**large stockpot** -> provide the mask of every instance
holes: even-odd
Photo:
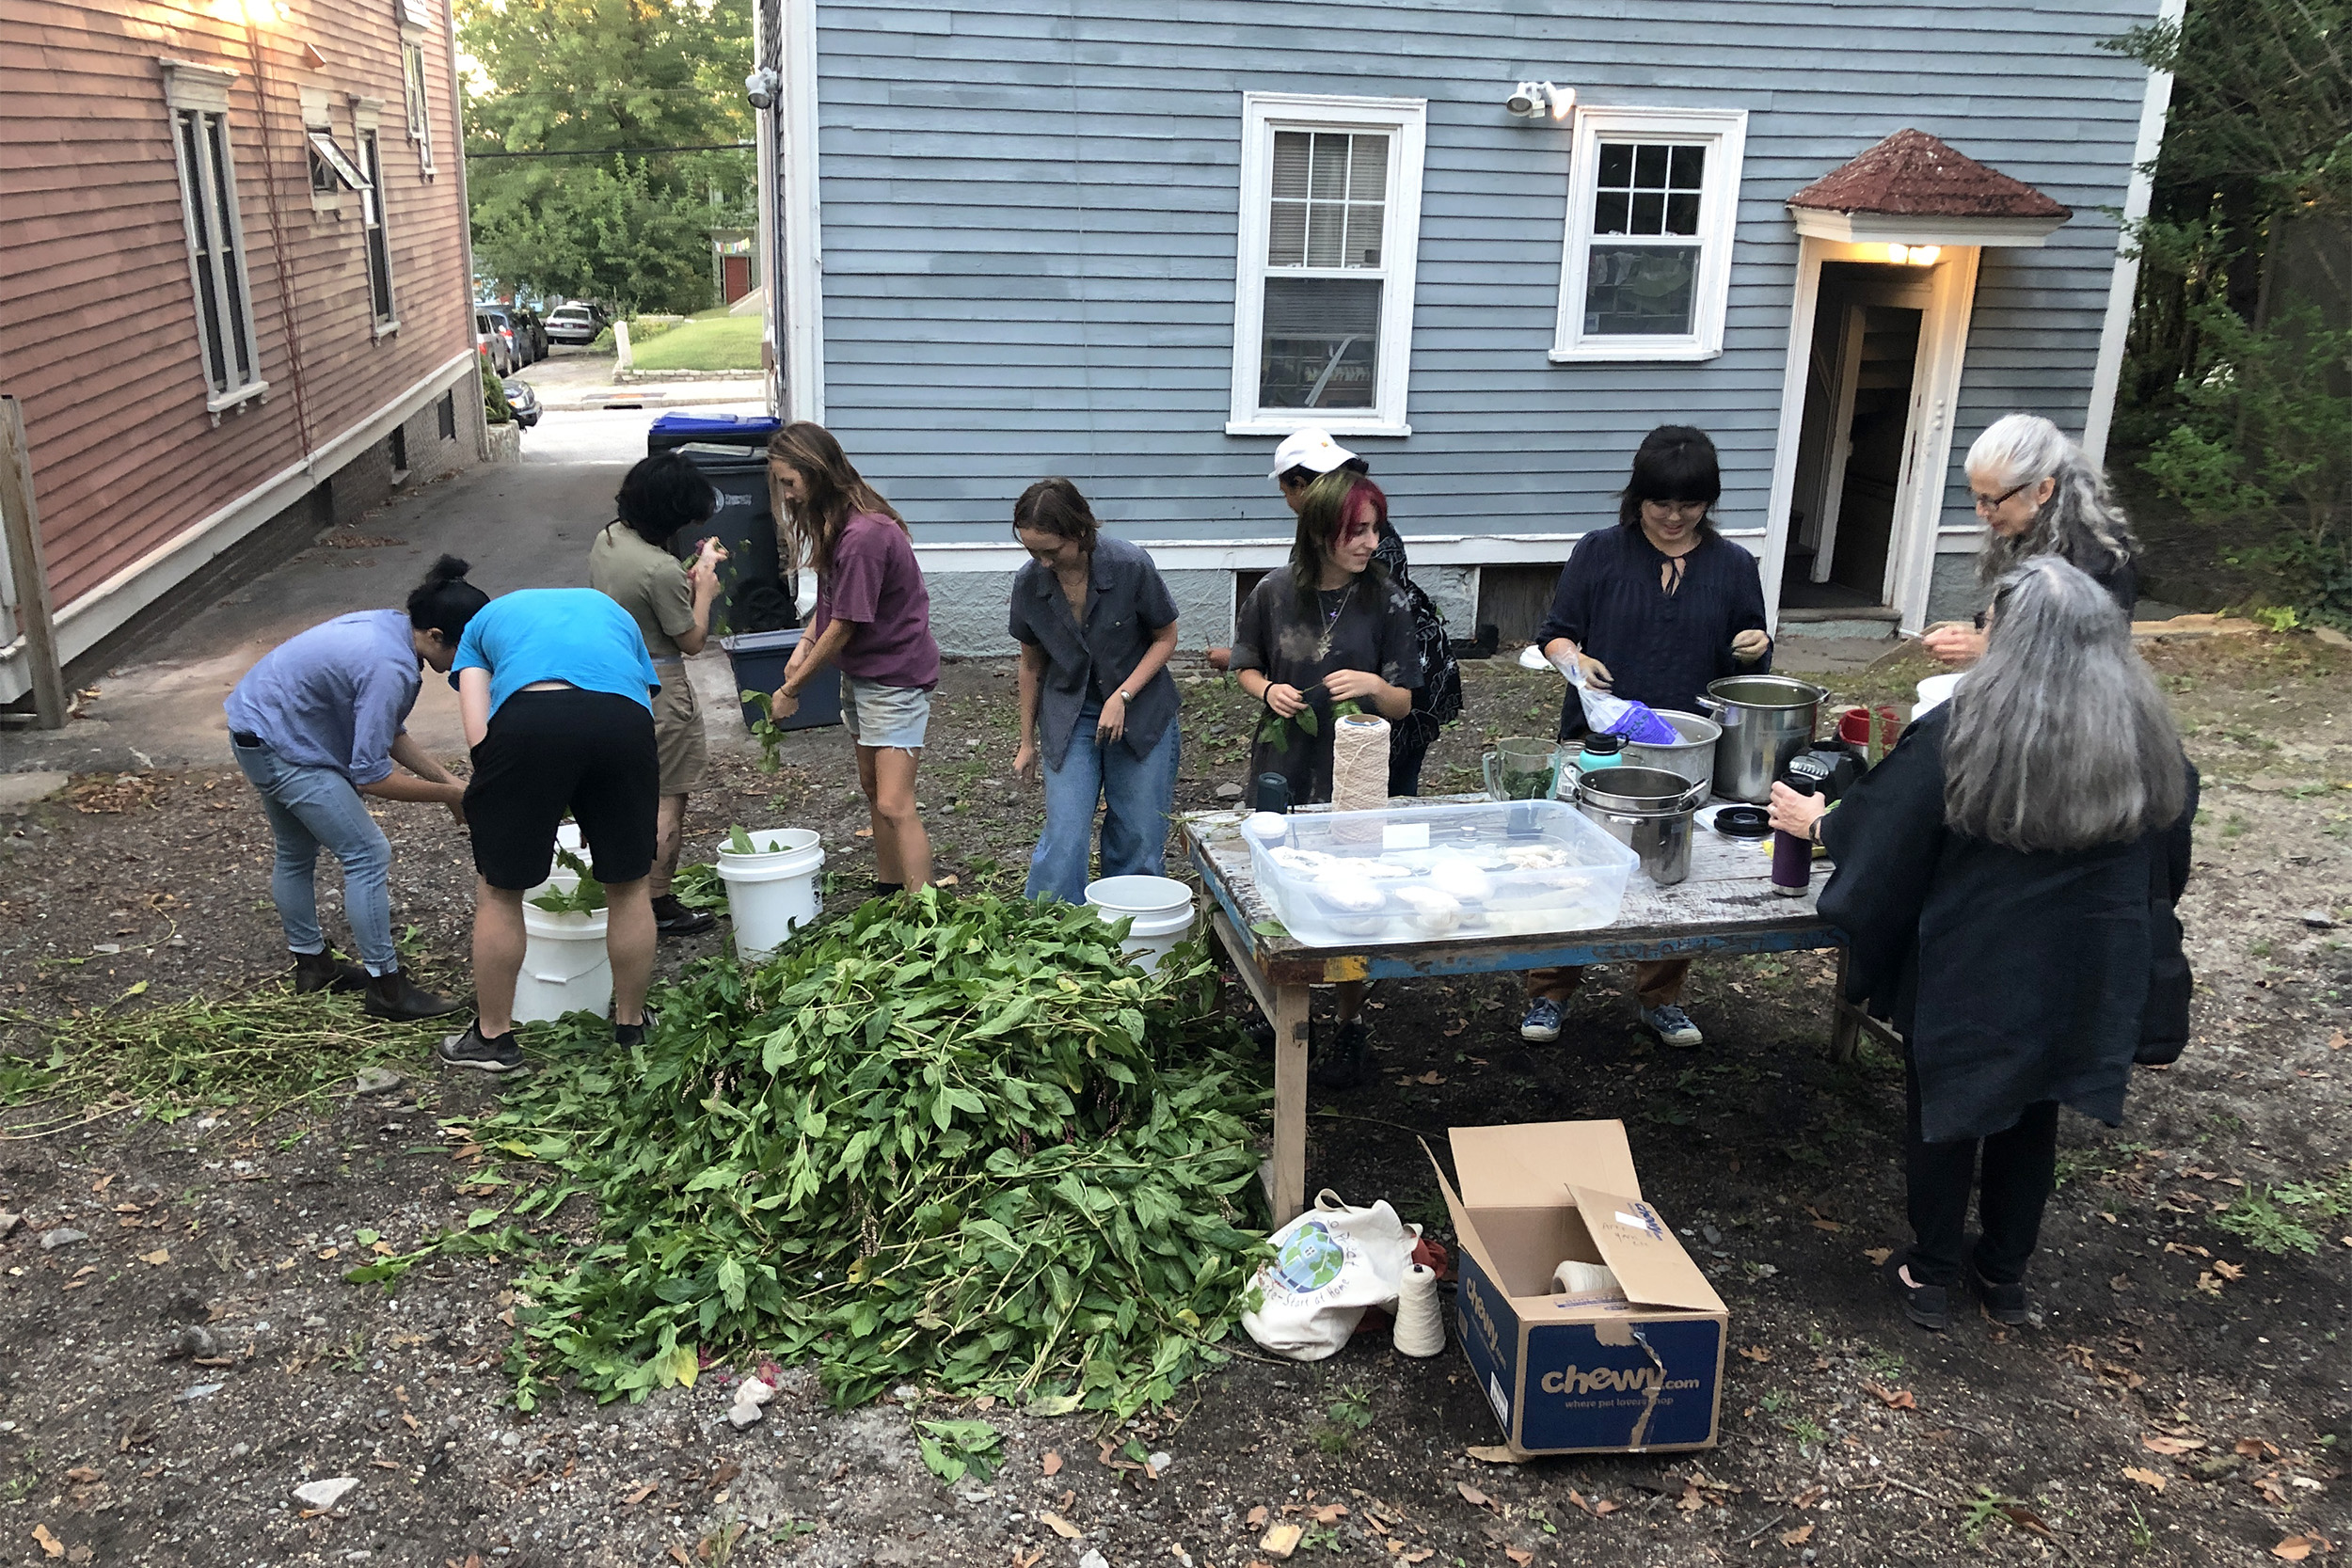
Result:
[[[1811,745],[1818,726],[1820,706],[1829,694],[1825,689],[1791,677],[1766,674],[1721,678],[1710,683],[1700,703],[1723,728],[1716,749],[1712,786],[1717,794],[1728,799],[1760,804],[1769,803],[1771,786],[1792,757]]]
[[[1576,803],[1582,814],[1636,852],[1642,871],[1660,886],[1677,884],[1688,876],[1694,813],[1707,797],[1707,785],[1664,769],[1619,765],[1577,776],[1574,786]]]

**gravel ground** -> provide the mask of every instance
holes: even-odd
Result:
[[[866,1409],[836,1413],[791,1369],[724,1368],[631,1407],[567,1400],[521,1417],[504,1371],[513,1269],[479,1258],[421,1264],[394,1294],[343,1282],[353,1262],[464,1224],[493,1161],[462,1134],[492,1091],[436,1077],[408,1035],[337,1032],[337,1090],[296,1104],[234,1092],[166,1121],[152,1090],[88,1106],[24,1100],[25,1073],[0,1056],[0,1562],[517,1564],[1192,1563],[1248,1568],[1270,1524],[1303,1527],[1295,1562],[1589,1563],[2318,1562],[2351,1534],[2336,1455],[2351,1417],[2343,1331],[2352,1223],[2308,1205],[2269,1211],[2315,1227],[2316,1254],[2266,1252],[2218,1222],[2269,1185],[2341,1179],[2352,1139],[2345,1050],[2352,912],[2352,657],[2300,636],[2153,645],[2207,784],[2185,921],[2199,981],[2195,1041],[2178,1068],[2142,1075],[2121,1131],[2069,1118],[2036,1284],[2041,1322],[2014,1331],[1965,1315],[1941,1338],[1910,1329],[1876,1285],[1868,1254],[1900,1238],[1899,1072],[1886,1058],[1825,1062],[1827,958],[1778,956],[1703,965],[1690,1005],[1711,1038],[1697,1053],[1669,1053],[1638,1036],[1621,974],[1596,976],[1553,1048],[1518,1041],[1515,984],[1502,977],[1384,987],[1375,996],[1381,1082],[1312,1104],[1313,1181],[1446,1229],[1416,1138],[1456,1125],[1598,1116],[1626,1120],[1646,1184],[1731,1307],[1720,1447],[1701,1453],[1486,1465],[1466,1452],[1498,1434],[1456,1353],[1413,1362],[1368,1330],[1332,1361],[1299,1367],[1244,1357],[1124,1432],[932,1399],[914,1387]],[[90,776],[0,827],[0,1018],[19,1056],[72,1053],[89,1018],[270,984],[280,967],[261,812],[230,773]],[[1003,664],[951,666],[922,790],[944,868],[962,886],[1014,887],[1039,816],[1036,790],[1010,783],[1010,678]],[[843,907],[872,874],[837,731],[791,737],[772,776],[730,758],[690,822],[706,846],[734,822],[819,827]],[[390,806],[396,911],[412,968],[462,990],[467,884],[463,834],[432,811]],[[1542,730],[1553,690],[1501,661],[1469,667],[1470,711],[1432,756],[1430,788],[1466,787],[1483,738]],[[1180,805],[1205,809],[1241,773],[1246,715],[1225,682],[1193,672]],[[1004,1470],[947,1488],[923,1468],[909,1434],[910,1414],[980,1416],[1002,1432]],[[784,1390],[748,1431],[726,1421],[735,1379],[766,1370]],[[1840,696],[1891,696],[1921,672],[1903,664],[1835,678]],[[340,1069],[383,1054],[407,1078],[389,1092],[356,1093]],[[717,950],[722,932],[665,949],[665,961]],[[1168,1460],[1153,1473],[1121,1457],[1128,1442]],[[340,1497],[294,1489],[350,1478]]]

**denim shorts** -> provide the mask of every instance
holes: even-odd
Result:
[[[890,686],[852,675],[843,675],[842,722],[855,744],[875,749],[920,750],[924,745],[932,694],[927,689]]]

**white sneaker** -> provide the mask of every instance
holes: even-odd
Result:
[[[1644,1007],[1638,1009],[1641,1022],[1656,1033],[1662,1043],[1672,1047],[1692,1049],[1704,1044],[1705,1036],[1678,1006],[1667,1005],[1654,1009]]]

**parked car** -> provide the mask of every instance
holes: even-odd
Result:
[[[516,423],[525,430],[532,428],[540,421],[542,411],[531,383],[516,378],[509,378],[502,381],[502,388]]]
[[[503,332],[486,310],[477,309],[475,312],[475,325],[478,353],[487,359],[494,372],[501,376],[511,375],[518,367],[516,362],[511,338]]]
[[[549,352],[549,341],[546,334],[544,318],[538,310],[518,301],[516,305],[506,308],[511,320],[516,327],[518,339],[527,332],[531,341],[531,357],[532,362],[545,359]]]
[[[576,302],[556,307],[545,318],[545,331],[550,342],[580,345],[585,345],[593,341],[604,328],[600,311],[586,304]]]
[[[511,312],[505,306],[486,305],[477,308],[489,317],[509,346],[512,363],[517,369],[534,362],[537,356],[533,354],[527,329],[518,328]]]

